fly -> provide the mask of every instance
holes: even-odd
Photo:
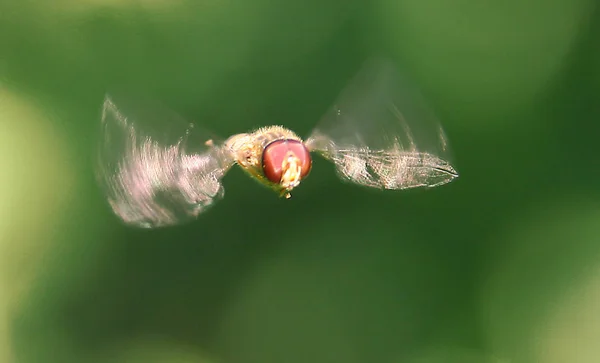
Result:
[[[437,119],[417,93],[408,87],[391,62],[372,58],[348,84],[305,140],[284,126],[268,126],[246,133],[237,134],[223,140],[196,125],[190,123],[166,108],[141,106],[107,94],[104,99],[101,121],[102,129],[96,168],[97,176],[106,193],[112,209],[126,224],[148,228],[180,224],[196,217],[224,196],[222,179],[229,169],[236,164],[252,177],[284,197],[290,198],[292,191],[310,174],[312,167],[311,153],[318,153],[333,163],[339,176],[344,180],[359,185],[386,190],[397,190],[421,187],[435,187],[451,181],[459,176],[449,161],[450,152],[447,139]]]

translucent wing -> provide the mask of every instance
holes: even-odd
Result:
[[[171,111],[152,102],[121,98],[117,99],[112,95],[107,95],[104,100],[101,119],[101,135],[96,170],[98,180],[103,187],[113,211],[127,224],[145,228],[149,228],[180,224],[196,217],[224,195],[221,179],[233,163],[233,157],[212,135],[188,123]]]
[[[450,152],[446,138],[439,122],[416,91],[410,88],[407,81],[398,74],[393,63],[383,59],[370,59],[341,93],[335,103],[326,113],[313,131],[306,143],[310,150],[319,152],[325,157],[335,163],[337,171],[342,178],[361,185],[385,189],[404,189],[418,187],[432,187],[448,183],[459,175],[449,163]]]

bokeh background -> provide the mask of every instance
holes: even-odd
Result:
[[[223,362],[365,362],[452,363],[517,362],[600,362],[600,164],[597,144],[600,131],[600,9],[594,0],[457,1],[379,0],[374,1],[168,0],[0,0],[0,363],[129,362]],[[225,178],[226,198],[188,226],[153,231],[126,228],[113,216],[93,178],[92,160],[104,90],[118,83],[154,93],[180,113],[224,136],[268,124],[283,124],[305,136],[366,57],[374,52],[387,53],[418,83],[441,118],[452,147],[459,180],[429,191],[377,192],[338,182],[332,165],[317,158],[312,173],[289,201],[280,199],[236,169]]]

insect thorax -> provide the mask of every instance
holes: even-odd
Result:
[[[267,145],[274,141],[284,139],[290,139],[302,141],[294,132],[281,126],[270,126],[260,128],[250,133],[239,134],[231,136],[224,144],[235,154],[236,162],[245,169],[251,168],[258,172],[262,173],[262,153]]]

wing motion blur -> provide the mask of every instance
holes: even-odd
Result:
[[[416,91],[408,87],[408,83],[396,72],[394,64],[389,61],[377,58],[369,60],[341,93],[334,104],[321,119],[306,142],[309,149],[320,153],[335,164],[337,172],[343,179],[365,186],[383,189],[405,189],[419,187],[434,187],[450,182],[459,175],[449,162],[450,151],[444,132],[437,119]]]
[[[221,179],[234,162],[233,156],[214,136],[185,121],[173,112],[152,102],[143,103],[122,98],[117,99],[112,95],[106,95],[102,107],[100,148],[96,168],[96,173],[100,183],[104,188],[113,211],[127,224],[139,227],[150,228],[180,224],[195,218],[223,196],[224,190]]]

